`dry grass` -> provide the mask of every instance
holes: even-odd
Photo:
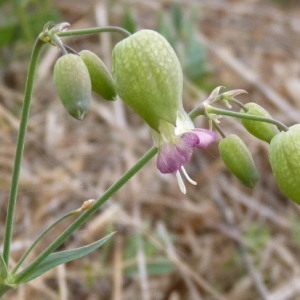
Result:
[[[153,160],[77,232],[61,248],[74,248],[93,241],[114,230],[119,231],[109,243],[88,256],[58,268],[8,294],[2,299],[75,299],[125,299],[170,299],[214,299],[239,300],[262,299],[283,300],[300,298],[299,228],[300,220],[299,208],[285,197],[275,185],[267,158],[267,146],[245,133],[238,121],[223,117],[222,122],[225,133],[234,132],[240,134],[248,144],[260,171],[261,179],[254,191],[243,187],[225,168],[219,157],[216,144],[205,151],[197,152],[187,167],[191,177],[199,183],[196,187],[189,186],[186,197],[180,193],[174,176],[160,176]],[[82,122],[72,120],[63,109],[55,93],[52,82],[53,63],[60,53],[53,47],[47,47],[41,59],[34,96],[22,170],[11,258],[16,261],[41,229],[63,214],[78,207],[87,199],[97,198],[151,146],[152,142],[146,125],[120,102],[108,103],[95,96],[93,107],[87,118]],[[207,50],[207,62],[212,71],[212,81],[234,89],[241,88],[248,90],[249,95],[241,97],[242,101],[254,101],[266,107],[275,117],[289,125],[300,121],[299,89],[300,85],[299,40],[299,26],[300,6],[297,1],[290,1],[280,6],[274,2],[265,0],[227,1],[184,1],[186,14],[195,9],[193,3],[197,2],[199,39]],[[0,84],[0,181],[1,223],[3,227],[11,176],[22,93],[28,61],[27,56],[8,64],[2,71],[2,80]],[[154,28],[158,11],[168,11],[171,1],[124,1],[109,8],[107,3],[99,0],[86,3],[68,1],[56,4],[64,17],[63,21],[71,22],[73,28],[112,24],[118,26],[125,2],[130,4],[140,28]],[[95,51],[109,64],[111,49],[117,39],[117,35],[105,34],[90,38],[70,38],[67,43],[77,50],[86,48]],[[36,254],[66,226],[69,220],[50,233],[36,249]],[[208,95],[199,90],[201,100],[186,96],[186,107],[192,107]],[[199,119],[199,125],[206,123]],[[2,229],[0,239],[4,240]]]

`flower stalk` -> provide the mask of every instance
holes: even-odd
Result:
[[[193,112],[193,116],[197,114],[197,113],[202,114],[202,112],[205,113],[219,115],[224,115],[242,119],[248,119],[250,120],[264,122],[273,124],[277,126],[280,131],[287,131],[288,127],[280,121],[270,118],[258,116],[247,114],[248,113],[236,112],[227,110],[216,108],[206,103],[204,111],[198,110]]]
[[[37,66],[41,50],[44,43],[39,39],[37,39],[34,45],[30,61],[26,84],[25,88],[23,105],[22,110],[18,137],[17,141],[15,158],[10,191],[7,212],[6,217],[5,230],[3,250],[3,258],[6,264],[9,265],[9,258],[12,235],[14,215],[19,184],[19,180],[21,165],[21,163],[23,156],[25,140],[28,124],[33,87]]]

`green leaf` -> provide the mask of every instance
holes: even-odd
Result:
[[[14,39],[16,39],[17,33],[17,28],[16,24],[10,23],[11,24],[7,24],[0,26],[0,46],[3,46],[13,42]]]
[[[162,258],[156,258],[158,259],[153,259],[148,261],[146,265],[147,273],[147,274],[152,275],[164,275],[169,273],[173,271],[174,267],[172,263],[168,259]],[[133,266],[128,266],[125,270],[125,274],[128,276],[133,276],[137,274],[138,272],[138,266],[136,265],[131,265]]]
[[[7,270],[7,266],[4,260],[2,255],[0,255],[0,282],[2,282],[6,279],[8,274]]]
[[[101,239],[95,242],[85,246],[79,248],[68,250],[61,251],[53,253],[46,258],[43,262],[39,264],[33,272],[26,278],[25,282],[32,280],[37,277],[51,269],[52,269],[57,266],[76,259],[84,256],[90,253],[95,250],[101,246],[115,234],[115,232],[114,232],[107,235]]]
[[[171,19],[174,26],[178,34],[179,32],[179,35],[182,29],[182,23],[183,19],[182,8],[180,4],[175,2],[171,6]]]
[[[131,10],[128,8],[127,8],[124,13],[122,17],[122,27],[131,33],[135,33],[137,30],[137,23],[134,17],[132,10]]]

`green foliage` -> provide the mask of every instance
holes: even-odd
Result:
[[[136,261],[138,245],[141,242],[138,240],[142,239],[143,251],[147,261],[146,263],[147,273],[153,275],[165,274],[170,272],[173,268],[172,262],[166,258],[162,256],[156,245],[155,245],[148,239],[146,239],[138,233],[129,236],[126,243],[124,254],[125,260],[134,262],[128,265],[125,269],[125,275],[135,275],[138,271],[138,267]]]
[[[271,236],[271,231],[270,227],[266,224],[264,226],[261,224],[256,224],[254,223],[249,226],[244,234],[245,239],[247,243],[249,246],[249,250],[252,251],[258,252],[263,248],[265,247],[266,243],[270,240]]]
[[[198,41],[197,34],[196,14],[186,15],[183,11],[183,7],[179,3],[175,2],[171,6],[168,15],[164,11],[158,18],[157,27],[157,31],[161,33],[170,43],[177,53],[182,64],[183,72],[189,79],[200,87],[208,91],[211,87],[208,81],[209,71],[205,61],[206,59],[206,54],[205,49],[202,44]]]
[[[300,246],[300,220],[298,216],[296,215],[295,214],[291,220],[291,230],[292,240],[299,248]]]
[[[57,266],[79,258],[84,256],[90,253],[95,250],[101,246],[115,234],[114,232],[112,233],[107,235],[101,239],[88,245],[78,248],[69,250],[61,251],[53,253],[46,258],[43,262],[38,265],[34,271],[30,274],[29,273],[27,279],[26,277],[26,282],[30,281],[51,269],[52,269]]]
[[[135,33],[137,30],[137,23],[134,17],[132,10],[128,7],[127,6],[122,17],[122,27],[131,33]]]
[[[20,1],[22,0],[14,1],[9,1],[7,0],[0,3],[0,47],[6,46],[17,41],[28,42],[30,45],[39,33],[41,28],[43,28],[44,24],[50,20],[55,21],[58,19],[58,12],[54,7],[52,2],[48,0],[36,1],[37,0]]]
[[[7,277],[8,273],[7,268],[7,266],[4,260],[2,255],[0,255],[0,282],[4,281]]]
[[[166,274],[172,271],[174,267],[173,266],[171,262],[166,258],[160,257],[162,258],[154,259],[155,260],[150,259],[146,264],[147,274],[150,275],[159,275]],[[128,275],[136,275],[138,271],[138,267],[135,263],[135,265],[128,266],[125,270],[125,274]]]

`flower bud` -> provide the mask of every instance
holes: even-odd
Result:
[[[54,84],[58,94],[64,106],[70,115],[79,120],[83,119],[88,112],[91,100],[91,82],[89,73],[87,68],[82,59],[78,55],[72,54],[66,54],[59,58],[56,62],[54,68]]]
[[[97,93],[105,99],[108,100],[116,100],[116,92],[111,74],[110,73],[102,60],[94,53],[88,50],[82,50],[79,54],[82,59],[86,65],[88,69],[91,78],[92,90]]]
[[[251,154],[246,146],[242,140],[235,134],[231,134],[226,137],[219,142],[219,151],[222,159],[229,170],[245,185],[252,188],[254,187],[259,179],[259,176],[254,162]]]
[[[177,111],[183,110],[182,103],[183,76],[181,67],[178,59],[173,49],[164,37],[155,31],[149,30],[141,30],[120,42],[114,47],[112,57],[112,72],[117,92],[124,102],[126,103],[136,112],[155,130],[159,132],[159,123],[161,119],[169,122],[175,125],[177,115]]]
[[[277,127],[273,124],[268,123],[266,122],[256,121],[248,119],[242,119],[241,121],[243,125],[247,130],[250,133],[257,138],[267,142],[270,143],[272,139],[275,135],[279,133],[279,131]],[[246,108],[248,108],[247,114],[257,116],[272,118],[270,114],[262,107],[256,103],[250,102],[245,105]],[[240,112],[244,112],[243,110]]]
[[[300,204],[300,186],[299,182],[300,174],[300,123],[289,128],[289,130],[285,132],[281,132],[273,138],[270,144],[269,151],[269,158],[274,177],[280,189],[290,198],[297,203]]]

